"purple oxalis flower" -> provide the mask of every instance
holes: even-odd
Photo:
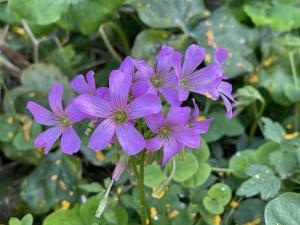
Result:
[[[95,130],[90,138],[89,147],[95,151],[105,148],[110,142],[116,133],[119,142],[125,152],[130,155],[138,154],[145,146],[145,141],[143,137],[136,129],[132,123],[133,120],[156,113],[161,111],[162,106],[158,96],[148,94],[139,97],[128,103],[128,96],[132,78],[130,75],[126,74],[119,70],[113,70],[110,75],[109,80],[109,91],[111,102],[91,95],[84,94],[76,98],[75,103],[83,112],[91,116],[99,117],[104,119]]]
[[[174,51],[173,49],[169,47],[164,45],[161,49],[159,53],[156,58],[157,62],[155,71],[151,66],[145,62],[141,60],[135,61],[138,71],[135,76],[138,80],[132,88],[137,91],[147,89],[147,93],[158,94],[158,93],[164,96],[165,99],[172,105],[177,106],[182,103],[178,100],[177,85],[178,80],[172,69],[172,62]]]
[[[153,138],[146,141],[146,149],[153,152],[159,150],[163,145],[163,159],[162,164],[164,165],[172,156],[181,151],[184,147],[186,145],[191,148],[196,148],[200,146],[200,140],[197,130],[187,127],[187,123],[190,115],[190,111],[191,111],[189,107],[182,107],[174,106],[170,108],[170,109],[165,119],[162,112],[146,117],[146,122],[151,131],[152,131],[158,135]]]
[[[27,109],[31,112],[33,116],[35,121],[40,124],[48,126],[54,126],[39,134],[36,138],[34,144],[36,148],[44,148],[46,153],[48,153],[55,142],[61,135],[61,148],[64,153],[68,154],[72,154],[78,151],[80,147],[81,142],[79,137],[76,133],[72,126],[76,122],[80,121],[82,118],[82,114],[78,114],[78,110],[74,104],[71,104],[63,111],[62,102],[63,88],[62,84],[57,83],[53,85],[51,90],[49,94],[49,105],[53,112],[48,111],[48,110],[36,103],[31,101],[27,105]]]

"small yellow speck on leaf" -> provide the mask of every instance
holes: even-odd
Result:
[[[246,223],[243,225],[256,225],[260,224],[261,220],[260,218],[257,218],[252,221]]]
[[[234,200],[232,200],[229,205],[230,205],[231,208],[237,208],[239,204],[240,203]]]
[[[157,209],[155,207],[151,207],[150,210],[152,219],[153,218],[156,216],[157,216]]]
[[[214,216],[214,217],[213,221],[214,219],[214,224],[216,225],[220,225],[222,220],[220,216],[221,215],[218,215]]]
[[[95,152],[97,153],[95,154],[97,159],[100,161],[103,161],[105,158],[104,154],[100,151],[97,151],[99,152]]]
[[[61,203],[61,208],[64,209],[69,209],[71,204],[70,203],[69,201],[65,200],[64,199]]]
[[[64,181],[63,180],[59,180],[59,185],[62,190],[66,190],[67,189]]]
[[[121,194],[122,193],[122,189],[123,188],[119,187],[117,189],[117,194]]]
[[[271,65],[272,65],[273,61],[274,60],[270,57],[268,58],[263,61],[264,66],[267,67]]]
[[[12,124],[14,120],[12,116],[10,116],[6,118],[6,123],[8,124]]]
[[[30,92],[29,95],[30,98],[32,98],[36,96],[36,93],[34,92]]]
[[[51,181],[53,181],[57,180],[58,176],[55,174],[51,176]]]
[[[255,74],[253,74],[248,77],[248,82],[253,85],[257,83],[259,79],[257,75]]]
[[[74,192],[72,191],[70,191],[69,194],[70,196],[74,196]]]
[[[13,132],[9,132],[6,134],[9,139],[11,139],[13,136]]]
[[[295,131],[297,132],[290,133],[286,133],[284,136],[286,140],[290,140],[294,139],[299,136],[299,132]]]
[[[179,213],[177,210],[172,210],[174,211],[169,212],[168,216],[170,217],[168,218],[173,218],[177,216]]]

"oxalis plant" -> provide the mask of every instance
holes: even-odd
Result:
[[[221,97],[226,107],[228,120],[232,117],[232,107],[231,102],[235,102],[233,97],[231,84],[225,81],[227,77],[223,72],[222,64],[229,53],[223,48],[217,48],[214,53],[214,63],[198,69],[205,56],[205,49],[193,44],[187,48],[184,56],[179,52],[168,46],[164,45],[156,57],[156,65],[150,65],[143,60],[126,57],[117,70],[111,70],[109,78],[109,87],[96,87],[94,76],[94,72],[90,71],[85,76],[81,75],[76,76],[70,83],[71,88],[79,95],[68,101],[68,105],[64,108],[62,104],[63,94],[63,85],[57,82],[53,85],[48,95],[51,111],[32,101],[28,102],[27,107],[37,123],[50,127],[36,137],[34,144],[35,148],[43,149],[46,155],[59,138],[62,152],[70,155],[78,152],[81,146],[81,137],[75,131],[74,126],[83,126],[89,138],[88,148],[95,152],[103,150],[107,145],[115,145],[117,149],[121,149],[118,160],[113,171],[110,184],[100,201],[98,209],[95,213],[95,217],[101,217],[107,206],[109,194],[113,184],[117,183],[128,164],[136,176],[139,193],[139,201],[140,215],[142,224],[151,224],[151,218],[145,195],[144,184],[144,165],[157,161],[163,168],[168,161],[172,159],[172,166],[168,177],[159,184],[153,191],[152,196],[156,198],[161,198],[167,190],[168,185],[172,179],[176,166],[176,162],[173,157],[177,154],[181,154],[184,161],[184,151],[191,151],[201,145],[200,135],[206,133],[213,119],[200,116],[199,108],[194,99],[189,100],[188,97],[191,92],[205,96],[214,102]]]

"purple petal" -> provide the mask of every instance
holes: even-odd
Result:
[[[194,98],[192,99],[194,106],[194,110],[192,114],[190,119],[192,120],[196,120],[199,115],[199,109],[197,104],[196,103]]]
[[[153,69],[149,64],[142,60],[135,60],[135,65],[138,70],[138,71],[135,75],[136,78],[140,78],[149,79],[151,75],[155,74]]]
[[[175,51],[172,58],[173,64],[172,62],[174,69],[175,67],[176,75],[179,77],[181,74],[181,68],[182,56],[180,52],[176,51]]]
[[[144,149],[145,145],[145,141],[143,137],[130,122],[127,121],[127,122],[118,125],[116,131],[119,142],[122,148],[126,153],[130,155],[134,155],[138,153]]]
[[[183,143],[189,147],[192,148],[198,148],[200,145],[200,138],[197,132],[198,131],[192,130],[194,129],[184,127],[180,127],[174,131],[174,136],[175,136],[177,140]]]
[[[59,83],[54,83],[49,93],[48,99],[49,97],[49,103],[51,108],[54,113],[61,116],[64,115],[64,111],[62,105],[63,86],[63,85]]]
[[[167,116],[166,119],[173,124],[179,125],[181,126],[185,126],[187,124],[189,117],[191,109],[188,107],[171,107]]]
[[[228,99],[227,98],[227,97],[222,94],[219,95],[222,97],[222,98],[224,102],[227,112],[226,116],[229,120],[230,119],[232,118],[232,106]]]
[[[128,75],[133,76],[134,72],[134,66],[133,59],[129,56],[127,56],[123,61],[120,66],[119,69],[120,70],[124,73]]]
[[[81,142],[79,137],[75,131],[72,127],[67,127],[69,128],[64,129],[61,139],[61,146],[62,152],[66,154],[70,154],[70,155],[77,152],[80,148]]]
[[[128,111],[127,109],[128,115],[128,119],[135,119],[139,118],[153,114],[160,112],[162,109],[162,107],[161,102],[159,97],[154,95],[144,95],[134,99],[128,106]]]
[[[99,97],[109,102],[110,100],[109,88],[105,87],[100,87],[96,89],[96,91],[95,96],[98,97]]]
[[[82,120],[88,116],[79,109],[77,104],[75,103],[71,103],[73,104],[68,105],[66,109],[65,110],[66,113],[70,122],[78,122]]]
[[[71,86],[73,90],[80,94],[89,94],[89,87],[83,75],[79,75],[77,76],[70,82],[70,86]]]
[[[228,55],[228,51],[225,49],[221,48],[217,48],[215,51],[214,55],[214,59],[216,63],[222,64],[227,57]]]
[[[156,73],[159,75],[167,74],[170,70],[173,64],[173,57],[174,49],[165,45],[163,45],[161,49],[156,58],[157,60],[157,64]]]
[[[165,121],[164,117],[162,112],[161,112],[145,117],[145,120],[147,125],[152,132],[157,133],[164,123]]]
[[[198,46],[194,44],[193,44],[189,46],[186,51],[181,73],[185,75],[191,74],[201,63],[203,61],[205,54],[205,49]]]
[[[94,151],[98,151],[104,149],[111,141],[115,133],[116,129],[116,125],[112,119],[108,118],[101,122],[98,126],[94,131],[91,136],[89,143],[89,148],[90,148]]]
[[[88,82],[89,89],[92,95],[93,93],[94,95],[96,88],[96,86],[94,76],[95,75],[94,71],[90,71],[86,74],[87,84]]]
[[[126,74],[119,70],[113,70],[110,75],[109,80],[109,85],[110,95],[111,99],[116,107],[125,108],[127,105],[129,91],[131,84],[132,77],[130,75]]]
[[[232,85],[230,83],[222,81],[218,89],[218,91],[226,96],[231,100],[234,102],[236,102],[232,95]]]
[[[197,131],[198,134],[202,134],[207,133],[208,130],[211,122],[213,120],[211,119],[205,119],[207,120],[197,121],[192,121],[189,123],[189,127]]]
[[[159,88],[159,92],[163,95],[167,102],[169,102],[171,106],[177,106],[181,105],[181,101],[179,99],[178,93],[176,89],[172,88],[169,88],[165,87],[160,89]]]
[[[145,147],[148,150],[152,152],[158,151],[160,149],[162,145],[162,141],[158,135],[157,136],[149,140],[146,140]]]
[[[183,86],[178,86],[178,97],[180,101],[184,101],[188,98],[189,92],[182,87]]]
[[[164,140],[163,149],[163,158],[162,165],[165,165],[166,162],[177,153],[182,149],[182,145],[178,145],[178,143],[174,137],[167,138],[169,139]]]
[[[79,96],[75,99],[75,103],[80,110],[84,113],[90,116],[92,116],[106,118],[110,116],[114,113],[114,109],[110,103],[105,100],[98,97],[93,96],[91,95],[85,94],[80,96]]]
[[[148,91],[150,87],[150,85],[149,80],[139,80],[135,82],[131,85],[131,89],[130,90],[131,92],[134,97],[138,97],[146,94]]]
[[[50,126],[57,124],[58,124],[58,117],[53,113],[49,111],[43,107],[38,104],[34,102],[30,101],[29,103],[28,101],[26,108],[30,111],[33,116],[35,121],[40,124]]]
[[[45,153],[48,153],[53,145],[63,132],[63,128],[58,126],[54,126],[54,127],[48,129],[38,135],[35,139],[35,140],[34,144],[35,148],[44,148]]]

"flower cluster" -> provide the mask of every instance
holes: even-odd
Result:
[[[58,138],[61,137],[61,150],[68,155],[79,151],[81,143],[80,138],[73,129],[73,125],[84,119],[91,119],[96,126],[89,140],[89,148],[95,151],[103,150],[108,144],[118,142],[124,151],[129,155],[134,155],[145,149],[153,152],[163,148],[163,157],[162,164],[166,163],[173,155],[183,150],[185,146],[192,148],[198,148],[200,144],[200,134],[206,133],[212,119],[199,120],[199,109],[193,98],[194,108],[192,113],[191,107],[181,107],[182,102],[186,100],[190,92],[204,95],[212,100],[217,100],[220,96],[225,103],[228,118],[232,118],[232,107],[230,101],[235,101],[231,94],[232,88],[223,72],[222,64],[227,56],[227,50],[219,48],[214,53],[214,64],[198,69],[205,56],[205,49],[193,44],[188,47],[183,59],[181,53],[168,46],[163,45],[156,59],[156,64],[154,68],[143,60],[126,57],[117,70],[111,71],[109,78],[109,87],[96,87],[93,71],[88,72],[86,76],[79,75],[72,80],[70,86],[80,95],[70,101],[68,106],[64,110],[62,104],[63,86],[58,83],[53,85],[49,95],[49,104],[52,112],[33,102],[28,103],[27,108],[32,114],[36,122],[51,127],[36,137],[35,142],[35,148],[44,148],[47,154]],[[149,129],[153,134],[153,138],[147,139],[141,134],[136,125],[139,118],[144,119]],[[169,109],[166,117],[162,112],[163,105]]]

